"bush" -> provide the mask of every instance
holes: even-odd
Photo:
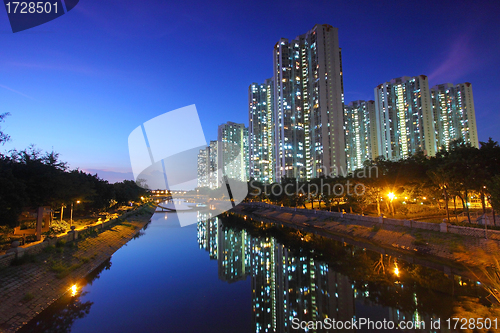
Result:
[[[20,228],[21,230],[28,229],[36,229],[36,226],[37,222],[35,221],[25,221],[20,224]]]
[[[35,242],[36,240],[36,235],[28,235],[25,237],[26,241],[27,242]]]
[[[66,264],[61,262],[51,262],[50,271],[55,272],[58,279],[61,279],[65,277],[70,274],[73,270],[77,269],[83,265],[83,263],[82,262],[71,265]]]
[[[44,234],[50,237],[56,235],[67,232],[70,228],[69,224],[64,221],[57,221],[53,220],[49,228],[49,231],[45,232]]]
[[[84,239],[88,237],[97,237],[99,233],[97,229],[98,228],[89,227],[88,228],[80,232],[79,233],[79,239]]]
[[[55,250],[55,246],[51,245],[46,246],[43,250],[43,252],[48,253],[53,253]]]

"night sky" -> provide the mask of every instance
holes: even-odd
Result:
[[[0,150],[23,149],[34,142],[40,150],[56,150],[71,167],[95,173],[113,182],[124,178],[132,179],[127,142],[130,132],[144,122],[163,113],[192,104],[196,104],[207,140],[216,139],[218,125],[227,121],[248,123],[248,86],[253,82],[260,83],[272,76],[272,52],[274,44],[282,37],[291,39],[310,30],[316,24],[328,24],[339,28],[339,38],[343,53],[345,103],[359,99],[374,99],[373,90],[379,84],[400,76],[429,75],[430,84],[471,82],[473,86],[479,139],[485,141],[490,137],[499,142],[500,109],[498,99],[500,95],[500,25],[498,21],[500,1],[434,1],[430,2],[374,1],[367,2],[345,1],[256,1],[236,2],[135,0],[81,0],[73,10],[53,21],[19,33],[12,33],[5,10],[0,7],[0,113],[11,112],[0,128],[13,138]]]

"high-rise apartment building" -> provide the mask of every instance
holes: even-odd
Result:
[[[436,155],[436,141],[433,112],[428,82],[428,78],[424,75],[412,77],[401,77],[379,85],[375,89],[375,103],[379,146],[378,150],[379,154],[390,160],[399,160],[421,151],[430,156]]]
[[[249,177],[263,183],[271,183],[275,181],[274,176],[275,167],[274,144],[274,125],[273,80],[268,78],[263,84],[252,83],[249,88]]]
[[[239,124],[231,122],[227,122],[226,124],[219,125],[218,130],[217,150],[218,166],[218,181],[219,187],[223,182],[225,177],[236,179],[242,181],[248,181],[248,128],[243,124]]]
[[[199,150],[197,162],[197,187],[208,187],[208,150],[205,148]]]
[[[280,39],[274,48],[274,106],[276,162],[275,177],[278,182],[283,177],[302,179],[310,179],[331,173],[345,167],[345,153],[343,112],[343,86],[341,52],[338,40],[338,29],[326,24],[313,26],[313,29],[293,40]]]
[[[198,154],[197,179],[197,187],[208,187],[212,189],[219,187],[217,180],[217,167],[218,163],[217,154],[217,141],[211,141],[209,146],[205,148],[200,150]]]
[[[208,180],[208,187],[211,189],[215,189],[219,187],[217,176],[218,172],[217,173],[218,167],[218,159],[217,148],[218,144],[217,141],[213,140],[214,141],[210,141],[210,143],[208,147],[207,146],[208,152],[208,173],[209,171],[207,182]]]
[[[440,84],[431,88],[431,92],[436,138],[437,150],[449,149],[450,143],[456,140],[471,144],[474,147],[479,148],[479,143],[477,133],[472,87],[470,83],[466,82],[461,84],[454,85],[450,83]]]
[[[377,130],[375,106],[375,102],[358,100],[350,103],[344,107],[345,135],[347,170],[352,171],[362,167],[365,160],[374,159],[379,156],[378,149]]]

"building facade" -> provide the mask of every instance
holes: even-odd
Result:
[[[210,141],[210,143],[208,147],[208,173],[209,171],[208,180],[208,187],[211,189],[215,189],[219,187],[217,176],[218,172],[217,173],[218,167],[218,159],[217,148],[218,144],[217,141],[213,140],[214,141]]]
[[[217,178],[217,167],[218,163],[217,152],[217,141],[210,141],[210,145],[205,148],[200,150],[198,154],[197,167],[197,187],[207,187],[211,189],[214,189],[218,187]]]
[[[231,122],[227,122],[226,124],[219,125],[218,130],[217,150],[218,168],[217,176],[219,187],[223,182],[225,177],[236,179],[242,181],[247,181],[249,177],[248,172],[248,129],[245,125]]]
[[[375,102],[371,100],[367,101],[358,100],[352,102],[345,106],[344,118],[345,124],[345,135],[346,153],[347,171],[353,171],[362,167],[365,160],[374,159],[379,156],[378,148],[377,131],[375,107]]]
[[[274,173],[275,169],[274,142],[274,106],[273,97],[274,85],[272,79],[268,79],[262,84],[252,83],[249,88],[249,177],[263,183],[273,183],[275,180]]]
[[[338,29],[328,25],[316,25],[311,30],[291,41],[283,38],[276,43],[273,55],[275,142],[275,153],[276,159],[275,176],[277,181],[284,177],[301,179],[302,180],[316,178],[322,175],[331,174],[333,170],[345,169],[345,146],[343,128],[343,86],[341,52],[338,40]]]
[[[208,187],[208,159],[207,152],[208,154],[208,149],[204,148],[205,149],[200,149],[197,160],[197,187]]]
[[[379,85],[375,89],[375,103],[378,138],[378,153],[389,160],[399,160],[421,151],[428,156],[434,156],[436,152],[436,137],[434,127],[434,119],[428,80],[425,75],[411,77],[401,77]]]
[[[434,120],[436,136],[436,144],[438,150],[444,149],[449,150],[451,141],[459,141],[468,144],[479,149],[479,144],[477,132],[474,104],[472,89],[472,85],[467,82],[460,84],[454,85],[450,83],[440,84],[431,88],[431,94]]]

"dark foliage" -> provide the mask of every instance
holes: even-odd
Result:
[[[141,196],[145,196],[147,192],[132,181],[126,181],[119,183],[111,184],[95,175],[89,174],[79,170],[69,170],[66,162],[61,162],[57,153],[53,152],[43,152],[31,146],[21,151],[14,150],[8,155],[0,155],[0,225],[5,225],[13,227],[18,225],[18,217],[25,209],[32,209],[42,206],[48,206],[55,209],[64,206],[68,206],[76,202],[80,202],[74,209],[89,212],[97,212],[104,211],[116,204],[125,204],[131,201],[140,201]]]

